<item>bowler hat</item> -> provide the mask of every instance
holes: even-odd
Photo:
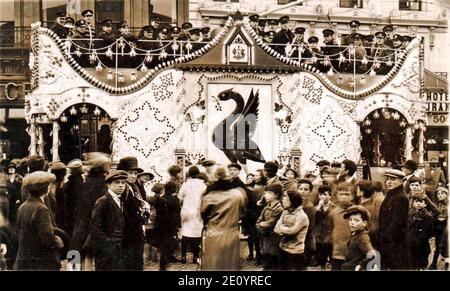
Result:
[[[128,157],[121,158],[117,167],[117,170],[122,170],[126,171],[135,170],[139,173],[142,173],[143,171],[144,170],[138,167],[138,162],[137,158],[132,156],[128,156]]]
[[[269,191],[275,193],[278,198],[281,197],[283,190],[281,185],[279,184],[272,184],[265,187],[265,191]]]
[[[363,220],[368,221],[370,218],[370,214],[368,210],[364,207],[360,205],[355,205],[349,207],[343,217],[345,218],[343,219],[348,219],[351,215],[356,214],[360,214]]]
[[[416,171],[418,167],[417,163],[413,160],[408,160],[402,165],[402,168],[404,168],[408,169],[412,172]]]
[[[91,16],[93,15],[93,11],[89,9],[85,10],[80,14],[84,17],[87,16]]]
[[[227,169],[233,168],[237,168],[239,171],[242,170],[242,166],[240,164],[236,163],[230,163],[227,167],[229,168]]]
[[[120,170],[114,170],[116,171],[111,171],[105,179],[105,183],[109,183],[113,181],[113,180],[122,179],[126,179],[128,178],[128,174],[126,171]]]
[[[23,185],[25,185],[28,189],[30,192],[37,191],[43,189],[45,189],[49,184],[54,182],[56,180],[56,176],[53,174],[48,172],[42,171],[36,171],[26,176],[23,180]]]
[[[402,171],[394,169],[389,169],[385,171],[384,176],[397,178],[401,179],[405,177],[405,175]]]
[[[110,158],[108,158],[105,154],[96,152],[94,153],[89,153],[88,161],[87,164],[92,168],[98,168],[102,167],[106,164],[111,162]]]

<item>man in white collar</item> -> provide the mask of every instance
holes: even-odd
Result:
[[[356,163],[350,160],[344,160],[341,164],[341,171],[338,175],[337,181],[341,182],[345,182],[350,183],[354,185],[357,183],[357,177],[356,179],[357,173],[357,167]]]
[[[409,181],[412,176],[414,176],[415,171],[417,170],[418,166],[416,162],[412,160],[407,160],[401,167],[401,171],[405,174],[403,186],[406,194],[407,193],[410,191],[409,186],[410,182]]]
[[[106,177],[105,182],[108,187],[108,191],[100,198],[96,201],[92,215],[91,226],[92,247],[93,247],[95,259],[95,266],[96,270],[119,270],[124,269],[124,256],[123,243],[125,223],[122,204],[120,199],[122,195],[126,190],[128,174],[126,171],[113,171]]]

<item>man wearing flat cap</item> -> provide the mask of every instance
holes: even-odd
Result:
[[[123,202],[125,222],[124,237],[124,250],[125,254],[124,269],[129,270],[143,270],[143,257],[144,235],[142,227],[145,222],[149,209],[149,204],[145,201],[140,192],[137,183],[137,174],[144,172],[138,165],[138,161],[136,157],[128,156],[121,159],[120,160],[116,170],[122,170],[128,172],[128,177],[126,180],[126,190],[121,198]]]
[[[382,259],[381,264],[381,268],[385,270],[406,270],[410,268],[407,240],[409,202],[403,188],[403,180],[405,175],[402,171],[394,169],[388,169],[385,173],[385,183],[387,191],[385,198],[380,206],[379,221],[379,239],[378,243],[380,254]]]
[[[19,244],[15,267],[18,270],[59,270],[61,266],[58,256],[58,251],[63,247],[63,243],[60,237],[56,236],[50,211],[44,203],[44,199],[48,192],[48,186],[56,180],[55,175],[42,171],[35,171],[24,178],[24,183],[28,187],[30,197],[19,207],[17,215],[17,222],[18,238]]]
[[[126,255],[123,248],[125,237],[124,231],[126,222],[126,218],[123,213],[123,208],[122,196],[126,192],[128,172],[119,170],[113,171],[106,177],[105,182],[108,187],[107,192],[100,198],[96,202],[92,214],[90,232],[92,239],[92,246],[95,259],[95,267],[97,271],[114,270],[121,270],[126,269],[125,264]]]
[[[67,37],[68,33],[68,29],[64,27],[64,25],[66,17],[66,13],[64,12],[59,12],[61,13],[57,13],[57,16],[55,24],[50,27],[50,30],[54,32],[59,38],[64,39]]]

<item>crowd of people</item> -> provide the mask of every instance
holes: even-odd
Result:
[[[246,183],[241,180],[242,166],[237,163],[221,166],[210,160],[188,168],[184,178],[182,168],[175,164],[168,169],[170,179],[164,183],[150,183],[155,175],[141,169],[135,157],[123,157],[114,168],[108,155],[93,152],[83,161],[76,159],[66,165],[60,162],[47,163],[40,155],[27,158],[25,169],[13,160],[6,168],[0,184],[0,237],[2,269],[30,270],[35,269],[60,270],[62,261],[68,259],[68,252],[78,251],[80,258],[80,268],[84,270],[143,270],[145,260],[159,260],[160,270],[166,270],[168,265],[176,260],[187,264],[187,252],[193,252],[192,263],[199,264],[202,270],[239,270],[241,234],[246,235],[249,253],[247,259],[267,270],[306,270],[312,267],[335,270],[415,270],[436,269],[440,260],[444,259],[448,270],[448,191],[444,176],[427,166],[421,171],[415,161],[409,159],[402,166],[386,169],[384,182],[358,179],[357,164],[349,160],[331,163],[324,160],[317,162],[318,174],[308,173],[301,177],[298,172],[288,166],[283,168],[275,161],[266,162],[263,168],[247,175]],[[434,252],[431,257],[430,238],[434,238]],[[178,249],[182,258],[177,260]],[[148,248],[144,256],[144,244]]]
[[[152,17],[150,25],[143,26],[136,36],[130,29],[128,22],[124,20],[114,24],[111,19],[105,19],[100,22],[100,31],[96,31],[94,24],[92,10],[86,10],[82,12],[83,19],[77,21],[63,13],[59,13],[55,23],[50,29],[60,38],[71,40],[70,53],[82,67],[95,66],[100,61],[103,66],[111,67],[116,65],[116,58],[118,67],[138,67],[145,61],[146,65],[151,68],[164,61],[169,61],[183,55],[189,54],[199,49],[211,40],[211,27],[196,28],[189,22],[184,23],[179,27],[175,25],[161,25],[161,19],[156,16]],[[98,60],[89,56],[94,52],[99,56]],[[120,39],[124,41],[118,43]],[[134,53],[130,54],[133,49]]]
[[[136,68],[144,64],[151,68],[159,64],[196,51],[212,39],[210,27],[197,28],[188,22],[184,23],[179,27],[175,25],[161,25],[160,18],[156,16],[152,17],[150,25],[144,26],[136,36],[131,32],[127,21],[118,22],[114,31],[112,19],[104,19],[95,29],[92,10],[86,10],[82,12],[83,19],[77,21],[63,13],[59,13],[55,23],[50,29],[62,39],[71,39],[70,53],[83,67],[96,66],[99,62],[106,67],[116,66]],[[322,29],[324,46],[319,44],[319,38],[302,26],[293,27],[293,23],[288,16],[283,16],[278,19],[260,19],[259,15],[255,14],[249,16],[250,25],[255,31],[272,48],[280,54],[313,66],[323,72],[332,72],[364,74],[371,72],[378,74],[387,74],[394,65],[402,52],[411,41],[412,37],[405,35],[393,34],[393,25],[386,25],[382,30],[372,34],[364,35],[359,32],[360,22],[356,20],[350,21],[348,34],[341,34],[332,29]],[[99,60],[92,56],[94,51]],[[116,43],[122,37],[124,42]],[[305,40],[305,34],[310,36]]]

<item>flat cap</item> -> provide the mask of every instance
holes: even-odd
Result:
[[[38,155],[34,155],[30,157],[27,162],[27,166],[29,167],[31,171],[43,170],[44,166],[45,166],[45,162],[44,158]]]
[[[212,166],[216,164],[216,161],[212,160],[207,160],[203,162],[202,165],[202,166],[207,167],[208,167]]]
[[[138,178],[144,176],[148,176],[151,181],[154,177],[154,174],[153,174],[149,172],[144,171],[144,172],[139,173],[137,176]]]
[[[66,165],[64,163],[57,161],[58,162],[53,162],[51,166],[51,170],[54,171],[56,171],[66,169]]]
[[[345,218],[343,219],[348,219],[351,215],[356,214],[360,214],[363,219],[364,220],[368,221],[370,218],[370,214],[368,210],[364,207],[360,205],[354,205],[349,207],[343,217]]]
[[[237,168],[238,170],[242,170],[242,166],[240,164],[236,163],[231,163],[227,165],[228,169],[233,168]]]
[[[83,166],[82,161],[79,159],[73,159],[75,160],[71,160],[68,164],[68,168],[73,169],[79,168]]]
[[[402,171],[395,169],[389,169],[385,171],[384,176],[392,177],[401,179],[405,177],[405,175]]]
[[[56,176],[55,175],[48,172],[42,171],[36,171],[26,176],[23,180],[23,184],[27,187],[29,191],[37,191],[45,188],[56,180]]]
[[[278,198],[282,196],[283,190],[281,184],[272,184],[267,186],[266,186],[264,190],[272,192],[276,194]]]
[[[105,179],[105,183],[109,183],[113,181],[113,180],[122,179],[126,179],[128,178],[128,174],[126,171],[120,170],[114,170],[116,171],[111,171]]]

